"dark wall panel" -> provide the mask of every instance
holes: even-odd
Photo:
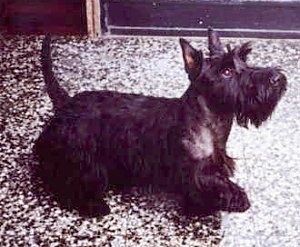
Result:
[[[80,0],[32,0],[28,1],[24,0],[8,0],[2,6],[1,23],[6,32],[14,34],[41,34],[45,33],[62,34],[82,34],[86,33],[86,14],[84,1]]]
[[[289,1],[281,2],[274,1],[270,2],[242,1],[188,1],[168,0],[153,1],[129,0],[127,1],[117,0],[106,1],[107,17],[107,26],[111,33],[134,34],[169,34],[173,35],[182,34],[192,35],[201,34],[209,25],[226,33],[233,36],[236,30],[241,36],[253,36],[258,35],[285,37],[300,37],[300,1],[294,2]]]

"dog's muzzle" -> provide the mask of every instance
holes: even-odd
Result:
[[[287,83],[287,79],[285,75],[280,72],[275,72],[270,78],[269,80],[271,85],[276,86],[278,86],[284,89],[285,91],[286,89]]]

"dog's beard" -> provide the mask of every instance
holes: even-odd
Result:
[[[218,114],[233,114],[236,118],[238,125],[247,128],[249,124],[251,124],[258,128],[265,121],[271,116],[286,89],[285,87],[270,88],[271,86],[264,84],[255,85],[251,90],[248,85],[242,87],[237,83],[220,83],[217,85],[207,82],[204,92],[210,108]]]

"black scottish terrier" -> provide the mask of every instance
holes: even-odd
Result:
[[[47,187],[62,206],[70,210],[75,208],[82,215],[93,216],[109,214],[110,210],[103,198],[108,190],[124,189],[148,184],[166,191],[181,194],[183,199],[183,208],[186,213],[202,215],[212,214],[218,211],[239,212],[247,210],[250,205],[248,198],[243,189],[229,179],[234,173],[234,160],[226,154],[226,144],[234,118],[243,127],[253,124],[257,127],[270,116],[284,92],[287,84],[286,78],[278,68],[251,67],[246,63],[246,59],[251,50],[249,42],[233,49],[228,46],[225,51],[216,32],[209,28],[208,34],[210,55],[205,59],[202,52],[194,49],[186,40],[180,39],[185,68],[190,80],[190,85],[181,98],[170,99],[106,91],[96,91],[84,92],[71,97],[59,85],[52,71],[50,37],[46,37],[43,42],[41,59],[44,78],[49,95],[53,102],[55,113],[36,142],[34,150],[39,160],[39,174]]]

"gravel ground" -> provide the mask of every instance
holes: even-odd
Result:
[[[112,214],[103,218],[86,219],[81,217],[75,212],[67,212],[59,208],[39,187],[39,182],[32,179],[30,167],[37,165],[31,154],[31,149],[45,122],[52,114],[50,101],[44,90],[39,61],[41,37],[8,36],[0,34],[1,59],[0,78],[0,246],[113,246],[140,247],[173,246],[223,246],[227,247],[244,246],[300,247],[299,227],[300,223],[300,173],[299,158],[300,122],[299,71],[300,43],[296,40],[253,40],[254,50],[250,58],[251,63],[262,66],[279,65],[284,69],[289,81],[288,92],[280,103],[271,120],[258,130],[253,128],[247,130],[234,126],[229,142],[229,153],[237,159],[237,170],[235,180],[246,188],[253,206],[247,212],[240,214],[223,214],[204,218],[187,218],[179,215],[177,211],[178,206],[174,200],[163,194],[134,191],[126,197],[111,193],[106,198],[112,209]],[[56,74],[65,88],[72,94],[85,90],[106,89],[150,95],[172,97],[180,96],[186,88],[188,82],[184,71],[178,39],[172,38],[164,38],[118,37],[91,39],[69,37],[65,38],[54,38],[53,54]],[[206,39],[194,39],[193,44],[206,50]],[[229,43],[238,44],[244,40],[230,38]]]

